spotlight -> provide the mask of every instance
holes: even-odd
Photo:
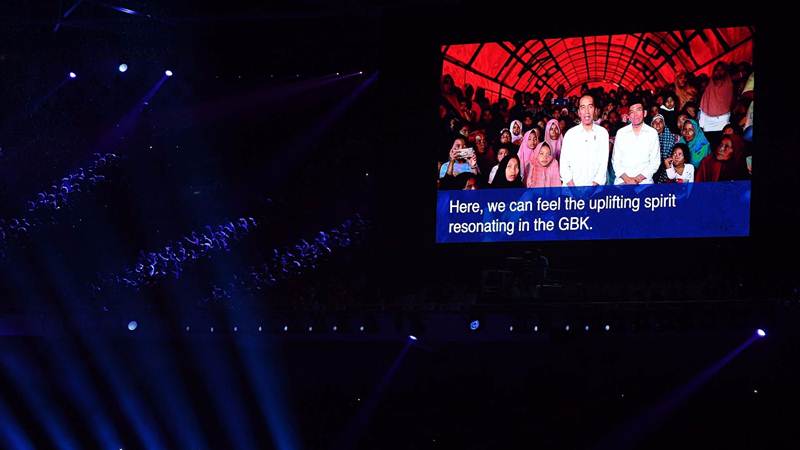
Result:
[[[121,7],[116,7],[112,6],[111,8],[123,13],[131,15],[136,15],[139,14],[135,11],[127,8]]]
[[[128,67],[127,64],[123,64],[125,63],[121,64],[118,67],[119,72],[123,73],[127,71]]]
[[[409,339],[413,341],[417,341],[418,339],[417,337],[413,335],[409,335]]]
[[[365,328],[363,325],[359,327],[359,330],[363,332]]]
[[[473,320],[470,324],[470,330],[474,331],[478,329],[480,327],[480,323],[479,320]]]
[[[536,324],[533,328],[534,333],[535,332],[538,332],[539,330],[538,324],[537,326]]]
[[[288,326],[286,325],[284,325],[283,330],[285,332],[289,331],[288,330]]]
[[[363,75],[363,71],[359,71],[359,75]]]
[[[313,327],[311,326],[309,326],[308,329],[309,332],[313,331]]]
[[[186,326],[185,329],[187,332],[190,331],[190,326]]]
[[[133,320],[128,323],[128,329],[131,331],[133,331],[137,329],[138,325],[137,321]]]
[[[214,327],[210,327],[210,332],[214,333],[212,332],[214,332]]]
[[[334,332],[338,330],[338,328],[335,324],[332,328],[332,329]]]
[[[589,330],[589,325],[585,325],[585,326],[584,328],[587,333]]]
[[[610,325],[606,324],[604,328],[606,332],[607,331],[610,331]]]
[[[238,326],[234,326],[233,331],[236,332],[238,331]]]
[[[565,331],[568,331],[566,332],[570,331],[570,326],[568,325],[565,326]]]
[[[173,72],[171,70],[167,70],[166,69],[165,74],[167,77],[171,77],[173,76]]]
[[[77,76],[75,72],[69,72],[69,74],[68,74],[71,79],[75,79]]]
[[[766,331],[760,328],[758,329],[757,329],[756,333],[759,337],[763,337],[762,338],[766,336]]]
[[[509,332],[513,332],[514,328],[512,324],[510,327],[509,325]]]
[[[258,329],[259,332],[263,331],[262,330],[262,326],[259,326]]]
[[[339,76],[340,76],[340,72],[336,72],[336,75]]]

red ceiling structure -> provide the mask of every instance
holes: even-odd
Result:
[[[442,47],[443,59],[443,74],[450,74],[459,86],[466,84],[487,89],[487,97],[494,101],[500,96],[510,98],[516,92],[539,92],[543,95],[563,84],[568,95],[578,92],[583,83],[588,83],[590,87],[604,86],[607,90],[622,87],[631,90],[638,86],[649,90],[672,83],[676,72],[682,70],[697,74],[710,74],[716,61],[737,62],[752,61],[754,27],[734,27],[663,32],[542,39],[515,42],[509,41],[472,44],[446,45]]]

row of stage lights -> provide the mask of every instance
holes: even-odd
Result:
[[[133,320],[128,323],[127,327],[129,331],[134,331],[138,329],[139,325],[136,320]],[[283,325],[280,329],[284,332],[289,332],[291,328],[287,325]],[[365,325],[361,325],[357,328],[360,332],[364,332],[367,330]],[[340,331],[338,325],[334,325],[331,327],[331,331],[336,332]],[[208,330],[212,333],[219,329],[211,325]],[[264,327],[260,325],[256,328],[258,332],[264,332]],[[185,326],[185,331],[188,332],[193,331],[190,325]],[[308,326],[307,329],[308,332],[314,332],[314,326]],[[235,332],[239,332],[239,327],[235,326],[231,329]]]
[[[302,74],[296,73],[294,78],[300,78]],[[271,74],[270,73],[269,78],[273,79],[275,78],[275,74]],[[357,72],[358,75],[362,75],[365,73],[362,71]],[[340,72],[336,72],[335,75],[338,76],[342,76]],[[242,75],[238,75],[237,78],[239,79],[243,79]],[[220,78],[220,76],[216,74],[216,78]]]
[[[469,330],[475,333],[480,327],[480,323],[477,319],[469,323]],[[127,327],[129,331],[135,331],[138,327],[138,322],[134,320],[129,322]],[[766,331],[760,327],[754,333],[760,338],[766,337]],[[285,333],[290,331],[289,325],[282,325],[281,330]],[[606,332],[611,332],[611,326],[606,324],[601,328]],[[570,324],[564,326],[564,332],[569,332],[573,329]],[[537,325],[533,325],[532,331],[537,334],[541,328]],[[333,325],[330,330],[333,332],[341,331],[337,325]],[[366,332],[366,327],[363,324],[358,327],[359,332]],[[584,332],[589,332],[591,328],[588,324],[584,326]],[[260,325],[256,328],[258,332],[264,332],[264,327]],[[515,329],[513,325],[509,325],[508,332],[514,332]],[[309,326],[305,329],[309,332],[313,332],[315,327]],[[215,333],[215,326],[210,326],[208,332]],[[193,329],[187,324],[184,331],[189,332]],[[239,332],[239,327],[235,326],[231,329],[235,332]],[[408,337],[415,341],[418,339],[415,336],[411,335]]]
[[[128,65],[123,63],[118,66],[118,71],[122,73],[126,72],[128,69]],[[68,76],[70,79],[76,79],[77,77],[77,73],[73,71],[69,71]],[[165,70],[164,75],[168,77],[172,77],[174,73],[170,70],[169,69]]]
[[[480,326],[480,320],[475,320],[470,323],[470,330],[475,331],[479,330]],[[609,324],[605,324],[602,328],[607,332],[611,332],[611,327]],[[533,325],[532,329],[535,333],[540,331],[539,325]],[[568,324],[564,326],[564,331],[569,332],[573,328]],[[589,332],[591,327],[588,324],[584,326],[584,331]],[[513,325],[509,325],[508,330],[509,332],[513,332],[515,329]]]
[[[118,66],[118,71],[121,73],[125,73],[128,69],[128,64],[123,63]],[[69,78],[73,79],[77,79],[77,72],[70,71],[68,74]],[[173,72],[168,69],[163,73],[168,77],[173,77]],[[363,75],[363,71],[359,71],[357,75]],[[341,76],[341,72],[336,72],[336,76]],[[296,78],[300,78],[301,74],[296,74]],[[274,74],[269,76],[274,79]],[[238,77],[241,78],[241,76]]]
[[[479,330],[481,325],[479,320],[472,320],[469,326],[470,330],[474,332]],[[758,328],[755,333],[760,338],[766,337],[766,332],[763,328]],[[611,332],[612,328],[610,324],[604,324],[601,329],[607,332]],[[570,324],[566,324],[563,329],[566,332],[571,332],[574,328]],[[535,324],[531,328],[534,333],[538,333],[540,331],[540,327]],[[584,331],[588,333],[591,329],[590,325],[586,324],[583,328]],[[514,325],[509,325],[508,330],[510,333],[515,331]]]

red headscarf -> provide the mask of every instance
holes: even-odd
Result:
[[[695,182],[710,182],[736,180],[744,180],[748,179],[748,174],[744,154],[737,140],[731,139],[733,147],[733,153],[730,159],[725,161],[719,161],[716,157],[716,150],[712,152],[701,161],[698,168],[695,173]]]

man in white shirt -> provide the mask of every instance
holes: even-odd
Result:
[[[606,129],[594,123],[595,104],[592,95],[583,95],[579,101],[579,116],[581,121],[580,125],[571,128],[566,132],[562,145],[560,164],[560,175],[564,186],[593,186],[605,184],[606,180],[608,163],[609,136]]]
[[[614,181],[614,185],[625,184],[652,184],[654,174],[661,164],[658,131],[644,123],[644,119],[647,113],[642,100],[636,99],[631,102],[629,109],[630,124],[622,128],[617,132],[613,150],[612,163],[616,177]]]

